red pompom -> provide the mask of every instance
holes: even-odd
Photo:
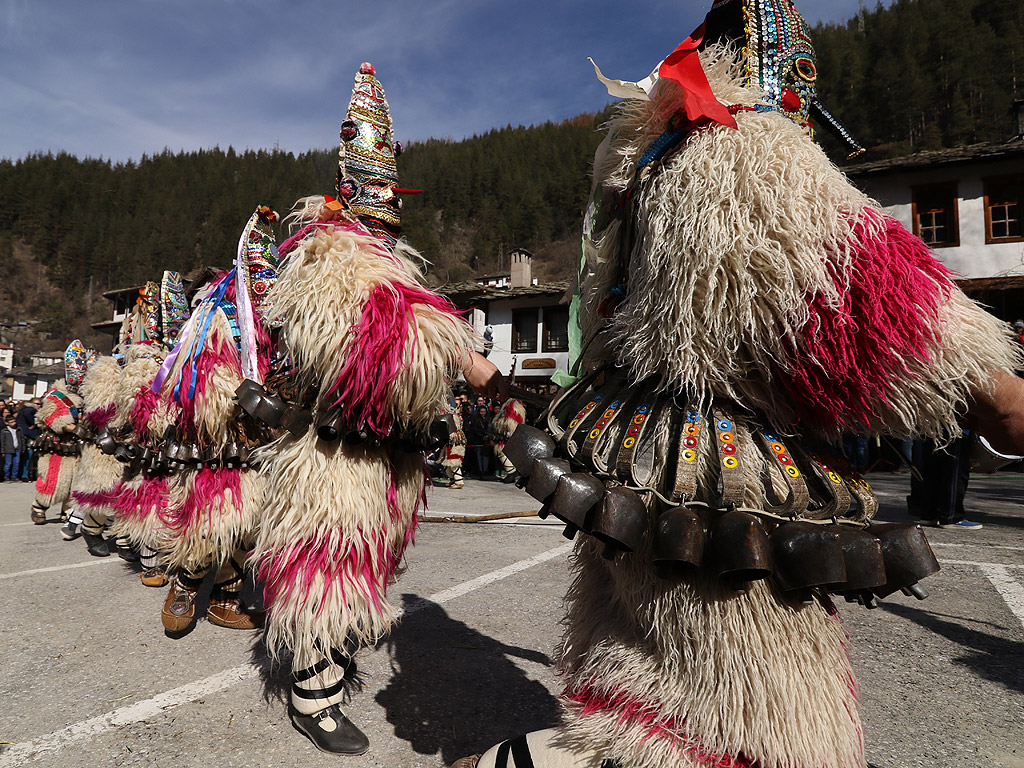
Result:
[[[796,92],[789,88],[783,90],[781,97],[781,105],[784,110],[788,112],[796,112],[800,111],[802,104],[800,97]]]
[[[362,74],[366,74],[375,75],[375,69],[371,63],[367,62],[363,62],[360,67],[359,72]]]

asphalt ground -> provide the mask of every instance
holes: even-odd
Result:
[[[175,641],[164,635],[158,618],[165,590],[142,587],[135,568],[118,558],[90,558],[82,541],[63,542],[54,511],[47,526],[30,524],[31,485],[0,483],[0,766],[175,766],[181,768],[244,766],[442,766],[512,735],[556,723],[559,684],[551,665],[568,577],[567,544],[559,526],[525,518],[483,523],[423,522],[407,559],[408,569],[389,595],[406,612],[396,631],[376,648],[359,653],[361,688],[345,709],[371,738],[371,751],[354,759],[320,753],[288,723],[285,706],[289,668],[269,662],[257,632],[228,631],[200,620],[193,632]],[[1024,767],[1024,474],[973,476],[966,503],[971,518],[986,524],[981,531],[927,530],[943,570],[924,582],[931,594],[925,602],[896,594],[872,611],[842,603],[840,613],[851,634],[851,653],[860,685],[868,760],[876,768]],[[469,480],[463,490],[431,489],[428,516],[433,520],[536,510],[536,503],[515,486]],[[881,498],[881,520],[905,522],[906,474],[873,474],[868,477]]]

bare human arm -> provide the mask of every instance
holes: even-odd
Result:
[[[471,351],[465,361],[463,371],[465,379],[474,392],[496,400],[504,400],[507,395],[507,382],[495,365],[475,351]]]
[[[973,392],[973,402],[969,411],[970,424],[989,441],[993,448],[1002,453],[1016,455],[1024,455],[1024,379],[1005,373],[994,375],[991,387]]]

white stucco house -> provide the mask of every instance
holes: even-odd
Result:
[[[481,336],[490,337],[484,352],[505,376],[514,375],[516,382],[522,384],[547,384],[556,370],[567,370],[569,363],[568,328],[569,315],[568,300],[569,281],[538,282],[532,278],[532,255],[521,248],[511,253],[511,272],[506,275],[492,275],[474,280],[447,285],[437,289],[460,308],[467,311],[467,317]]]
[[[988,143],[941,150],[922,152],[899,158],[850,165],[843,169],[852,181],[887,208],[892,215],[931,246],[936,256],[953,271],[963,291],[987,304],[997,316],[1010,321],[1024,316],[1024,137],[1001,143]]]

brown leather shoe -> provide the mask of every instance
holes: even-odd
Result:
[[[478,754],[468,756],[458,759],[452,764],[450,768],[476,768],[477,765],[482,755]]]
[[[37,525],[42,525],[47,523],[46,510],[35,506],[33,506],[31,512],[31,521]]]
[[[167,573],[157,566],[153,568],[145,569],[141,572],[140,576],[142,584],[148,587],[162,587],[169,583],[169,578]]]
[[[172,633],[181,633],[191,628],[195,622],[195,604],[196,592],[183,587],[177,580],[173,580],[167,594],[161,613],[161,619],[164,629]]]
[[[237,597],[231,598],[211,596],[207,616],[208,620],[215,625],[233,629],[257,629],[263,627],[265,617],[265,613],[247,613],[241,609],[240,601]]]

